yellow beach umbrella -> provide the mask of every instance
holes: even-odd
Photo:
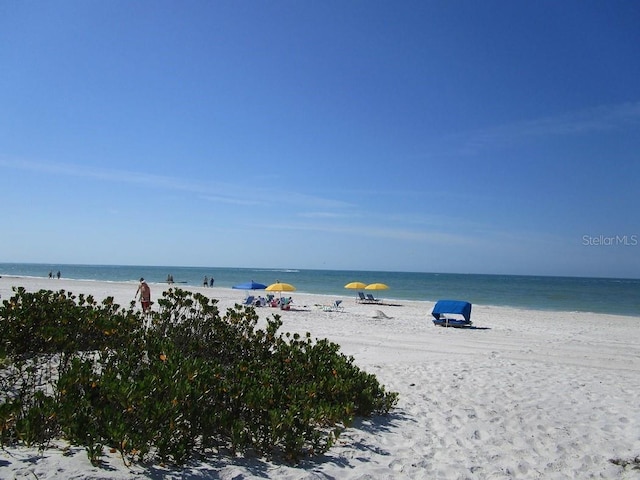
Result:
[[[285,291],[295,291],[296,289],[293,285],[286,283],[282,283],[278,282],[270,285],[266,287],[265,291],[276,291],[280,292]]]
[[[280,292],[280,294],[284,291],[291,292],[296,290],[296,289],[293,285],[286,283],[282,283],[278,282],[267,286],[265,290],[271,292]]]
[[[366,286],[366,284],[362,282],[355,281],[347,284],[345,286],[346,289],[358,290],[358,294],[356,296],[356,303],[359,299],[357,298],[364,299],[364,295],[362,292]]]
[[[379,283],[374,283],[366,286],[365,285],[365,290],[384,290],[389,289],[389,286],[385,285],[387,284]]]

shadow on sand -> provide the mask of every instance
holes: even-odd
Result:
[[[212,453],[211,456],[200,456],[195,458],[181,469],[167,468],[156,465],[143,466],[145,478],[156,480],[178,479],[183,480],[198,480],[219,478],[221,470],[237,467],[236,475],[229,478],[242,478],[239,476],[248,474],[257,478],[273,478],[274,471],[281,467],[298,469],[310,472],[316,471],[320,472],[322,465],[331,464],[342,468],[350,466],[350,459],[332,453],[338,447],[333,447],[329,452],[304,459],[296,464],[291,464],[280,458],[272,458],[268,460],[262,457],[253,456],[249,453],[241,457],[232,457],[229,453],[221,454]],[[404,422],[410,421],[408,416],[401,411],[395,411],[387,415],[382,415],[369,418],[358,418],[340,437],[343,441],[342,445],[348,448],[365,453],[369,452],[379,455],[391,455],[374,442],[369,442],[363,439],[364,435],[358,435],[358,431],[366,433],[366,437],[374,439],[377,435],[400,428]],[[349,441],[348,436],[353,436],[354,441]]]

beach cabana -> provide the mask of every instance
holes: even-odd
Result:
[[[436,325],[447,327],[464,327],[471,326],[472,322],[470,319],[472,304],[466,301],[448,300],[439,300],[435,305],[432,312],[434,325]]]

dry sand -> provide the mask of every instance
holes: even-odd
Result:
[[[257,458],[210,458],[176,470],[153,466],[126,467],[118,456],[106,453],[104,467],[92,467],[83,449],[74,447],[66,453],[56,448],[42,452],[24,448],[0,450],[0,478],[5,479],[241,479],[570,479],[640,479],[640,469],[617,466],[610,459],[632,460],[640,455],[640,318],[566,312],[547,312],[474,305],[472,319],[477,330],[434,327],[429,316],[433,303],[401,301],[401,307],[358,304],[352,296],[343,297],[344,312],[323,311],[318,305],[329,305],[339,298],[293,293],[295,311],[282,312],[266,307],[257,309],[261,318],[280,312],[284,323],[281,331],[310,332],[314,338],[326,338],[341,345],[343,353],[354,356],[357,366],[375,375],[388,390],[400,392],[398,405],[389,416],[358,421],[326,455],[292,466],[273,463]],[[110,295],[122,306],[130,304],[136,289],[136,284],[0,277],[0,296],[10,298],[12,285],[22,285],[31,291],[43,288],[91,294],[100,299]],[[219,300],[223,310],[242,301],[243,292],[231,289],[190,287]],[[154,299],[168,286],[151,284]]]

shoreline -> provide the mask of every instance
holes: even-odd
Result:
[[[0,280],[0,299],[8,297],[11,292],[10,287],[8,292],[3,293],[4,286],[1,281],[6,279],[23,280],[30,284],[34,282],[43,282],[47,284],[37,288],[56,290],[60,287],[49,287],[50,281],[54,285],[61,282],[69,282],[81,285],[96,285],[102,283],[109,285],[137,286],[138,280],[123,281],[118,280],[54,278],[20,275],[1,275]],[[473,303],[473,309],[484,308],[509,309],[522,312],[541,312],[563,314],[588,315],[601,315],[635,319],[640,320],[640,312],[636,315],[609,313],[579,310],[565,310],[538,308],[530,308],[512,305],[489,304]],[[155,282],[146,280],[148,284],[157,287],[162,287],[161,292],[169,288],[179,288],[190,291],[197,291],[201,293],[212,292],[220,292],[220,296],[224,298],[230,292],[246,296],[246,291],[224,286],[207,287],[187,284],[180,282],[176,282],[170,285],[166,282]],[[402,306],[409,303],[415,303],[429,306],[429,312],[437,300],[408,300],[391,296],[375,295],[380,297],[383,302],[394,302],[383,306]],[[355,291],[351,294],[344,293],[336,294],[314,293],[296,290],[290,294],[293,296],[300,295],[347,300],[355,298]],[[253,294],[265,296],[267,292],[263,290],[257,290]],[[155,296],[159,296],[156,289]],[[372,303],[367,305],[377,305]],[[214,297],[216,295],[208,295]]]
[[[0,267],[0,274],[46,278],[47,272],[56,273],[60,270],[63,278],[93,281],[109,281],[136,282],[143,276],[147,281],[162,284],[171,276],[180,284],[190,288],[203,285],[203,278],[216,278],[215,286],[228,288],[251,279],[267,285],[278,280],[293,284],[301,292],[330,295],[347,296],[351,293],[343,287],[348,283],[358,281],[366,284],[381,282],[390,286],[389,290],[375,291],[373,295],[379,295],[396,301],[419,300],[435,302],[442,299],[464,300],[476,305],[487,305],[511,307],[533,310],[565,312],[588,312],[640,317],[640,279],[612,279],[608,278],[481,274],[458,274],[333,270],[310,270],[204,267],[187,267],[66,265],[3,263]]]

